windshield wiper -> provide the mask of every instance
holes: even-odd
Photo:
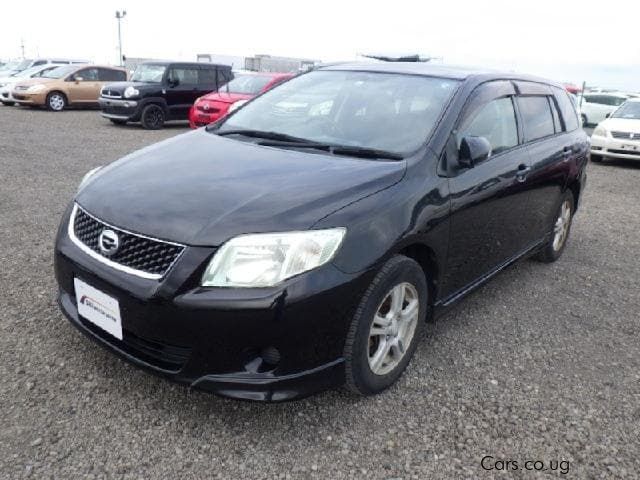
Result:
[[[331,154],[352,156],[364,158],[373,158],[397,160],[402,160],[404,157],[400,154],[384,150],[366,147],[346,145],[340,145],[324,143],[318,143],[306,140],[303,142],[296,142],[274,141],[258,142],[259,145],[266,146],[275,146],[295,148],[308,148],[322,150],[326,151]]]
[[[317,143],[310,140],[272,131],[267,131],[247,129],[233,129],[220,132],[212,129],[211,131],[219,136],[236,135],[240,135],[255,138],[287,142],[292,142],[302,144],[313,144]]]

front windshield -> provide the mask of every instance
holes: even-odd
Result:
[[[271,81],[271,77],[262,75],[235,74],[234,79],[221,88],[221,91],[240,94],[256,95]]]
[[[30,66],[30,65],[32,62],[33,61],[28,59],[20,61],[15,69],[18,70],[23,70]]]
[[[35,66],[27,69],[15,74],[16,77],[23,78],[29,78],[33,75],[37,74],[41,71],[43,70],[43,65],[38,65],[40,66]]]
[[[12,61],[0,66],[0,72],[6,73],[11,72],[18,70],[18,65],[19,67],[20,62]]]
[[[219,128],[218,132],[247,129],[274,132],[317,142],[377,149],[397,153],[406,153],[415,151],[426,141],[441,113],[458,84],[456,80],[413,75],[350,71],[314,71],[291,80],[257,98],[230,116]]]
[[[640,102],[633,102],[627,101],[611,115],[612,118],[633,119],[640,119]]]
[[[143,64],[139,64],[136,68],[133,74],[132,73],[131,81],[138,82],[161,83],[166,69],[166,65]]]
[[[46,72],[42,76],[42,78],[60,79],[78,70],[78,66],[70,65],[58,67]]]

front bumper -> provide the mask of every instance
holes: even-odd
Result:
[[[13,100],[21,105],[45,105],[46,101],[46,97],[48,92],[34,93],[28,93],[25,91],[21,91],[13,90],[12,95],[15,100]]]
[[[195,107],[195,106],[191,106],[189,113],[189,124],[192,129],[199,128],[210,124],[216,121],[226,114],[226,110],[225,113],[217,109],[213,112],[206,112]]]
[[[0,89],[0,101],[5,102],[15,102],[15,100],[12,95],[12,91],[10,87],[3,87],[1,88]]]
[[[607,136],[598,136],[592,135],[591,140],[591,154],[605,157],[625,159],[640,160],[640,135],[633,139],[620,139]]]
[[[110,119],[128,121],[139,121],[141,112],[141,106],[139,101],[123,99],[115,99],[100,97],[98,100],[102,116]]]
[[[344,383],[343,347],[353,311],[375,272],[370,271],[357,275],[345,274],[330,264],[295,278],[276,288],[254,289],[201,288],[198,280],[215,249],[189,246],[167,275],[159,281],[143,279],[116,270],[85,254],[69,238],[66,232],[67,213],[56,242],[55,267],[61,309],[73,325],[89,337],[126,360],[151,372],[195,388],[234,398],[264,401],[283,401],[297,399]],[[73,281],[76,277],[119,300],[124,340],[118,340],[78,315]]]

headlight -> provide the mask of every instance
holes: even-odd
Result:
[[[80,183],[77,190],[79,192],[89,179],[96,173],[101,169],[103,168],[103,166],[99,166],[93,169],[92,169],[85,174]]]
[[[593,135],[597,136],[601,136],[606,137],[608,134],[607,129],[602,126],[598,125],[594,130]]]
[[[238,100],[229,107],[228,113],[230,113],[241,107],[243,105],[249,101],[247,100]]]
[[[202,278],[202,286],[229,287],[268,287],[299,274],[316,268],[330,261],[340,246],[346,231],[345,227],[332,229],[282,233],[252,234],[235,237],[221,247],[212,259]]]
[[[8,84],[4,83],[0,83],[0,88],[2,88],[6,86]]]
[[[124,97],[126,98],[130,98],[135,97],[139,95],[139,90],[131,86],[128,86],[124,91]]]
[[[27,90],[27,93],[37,93],[46,89],[46,86],[42,84],[31,85]]]

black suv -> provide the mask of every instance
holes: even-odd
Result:
[[[198,97],[217,89],[233,78],[230,66],[213,64],[173,62],[149,62],[138,65],[129,82],[119,82],[106,85],[101,91],[99,101],[103,116],[116,124],[123,124],[140,121],[145,129],[161,129],[167,120],[187,120],[190,107]]]

